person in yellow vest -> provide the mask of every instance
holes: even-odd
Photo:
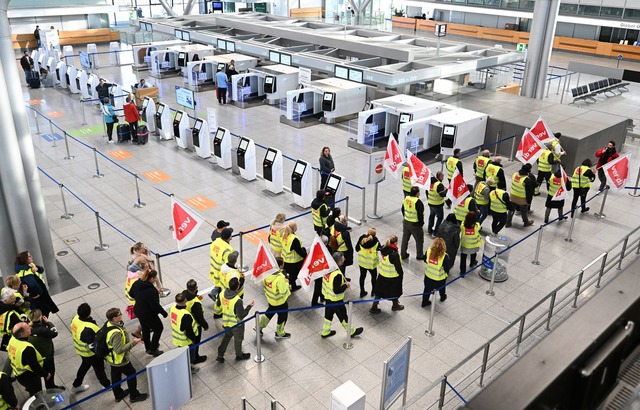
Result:
[[[506,224],[508,216],[508,211],[512,206],[509,195],[506,191],[500,188],[496,188],[490,192],[490,213],[492,217],[492,233],[496,236]]]
[[[462,224],[468,212],[472,211],[474,212],[478,212],[477,205],[473,194],[474,190],[473,185],[467,184],[467,189],[470,194],[461,201],[453,210],[453,214],[455,215],[457,223],[460,225]]]
[[[561,147],[560,143],[560,139],[563,135],[559,132],[555,132],[557,133],[554,133],[555,140],[551,141],[551,150],[553,153],[556,163],[560,163],[561,157],[566,154],[565,150]]]
[[[186,289],[182,292],[185,296],[187,309],[197,324],[197,328],[198,330],[194,344],[199,344],[201,340],[203,330],[208,331],[209,327],[208,323],[204,317],[203,307],[201,302],[202,296],[198,295],[198,284],[194,279],[190,279],[186,285]],[[191,348],[193,349],[195,358],[192,364],[198,364],[207,360],[207,355],[199,355],[199,346]]]
[[[581,213],[585,213],[589,211],[590,207],[586,207],[586,197],[592,183],[595,179],[595,175],[591,168],[593,165],[591,159],[585,159],[580,166],[575,169],[571,178],[571,182],[574,192],[571,209],[571,216],[573,219],[578,199],[579,197],[581,201]]]
[[[518,172],[513,174],[510,196],[510,200],[512,205],[508,212],[506,227],[511,227],[513,216],[516,210],[519,210],[525,227],[533,225],[534,221],[528,219],[529,209],[533,196],[535,187],[535,182],[531,176],[530,178],[531,164],[524,164]]]
[[[488,149],[484,149],[479,155],[474,162],[473,166],[475,177],[477,182],[485,180],[485,171],[490,162],[490,152]]]
[[[2,344],[5,348],[12,336],[11,329],[17,324],[26,321],[26,316],[19,314],[15,306],[16,298],[13,289],[4,289],[0,295],[0,333],[2,336]],[[4,364],[2,371],[9,374],[11,370],[9,361],[7,360]]]
[[[246,276],[237,269],[236,264],[238,260],[239,254],[236,250],[229,254],[227,263],[223,264],[220,270],[220,280],[221,294],[228,288],[229,281],[234,277],[240,280],[239,296],[242,298],[245,292],[244,285]],[[218,319],[223,317],[223,314],[221,301],[219,297],[214,306],[214,318]]]
[[[43,359],[43,367],[52,377],[45,381],[45,389],[58,389],[65,390],[65,387],[56,385],[54,381],[56,371],[54,358],[55,350],[53,339],[59,335],[54,324],[50,322],[48,318],[42,314],[39,309],[34,309],[29,316],[29,320],[31,329],[31,333],[28,340],[36,349]]]
[[[229,343],[233,337],[234,343],[236,361],[248,360],[252,354],[243,352],[242,348],[242,344],[244,337],[245,326],[242,322],[249,313],[254,304],[254,299],[249,303],[245,309],[242,298],[239,296],[240,284],[239,279],[234,277],[229,282],[229,287],[220,295],[222,303],[223,313],[223,327],[226,331],[218,348],[216,361],[220,363],[225,363],[224,355]]]
[[[412,185],[411,179],[412,173],[410,168],[406,162],[403,164],[402,175],[402,186],[404,198],[410,195],[410,193]]]
[[[283,227],[287,216],[283,213],[278,213],[275,217],[271,224],[269,228],[269,232],[268,241],[273,255],[277,257],[281,255],[282,245],[282,240],[280,235],[280,231]]]
[[[466,217],[461,228],[460,255],[461,256],[460,265],[460,273],[464,278],[467,268],[467,255],[470,255],[470,269],[477,265],[477,254],[480,250],[480,246],[482,245],[482,240],[480,234],[480,224],[477,220],[477,214],[474,212],[469,212]]]
[[[0,371],[0,409],[5,410],[18,410],[21,408],[18,404],[18,401],[13,388],[12,382],[10,376],[6,373]]]
[[[347,281],[340,269],[337,269],[332,272],[324,275],[322,281],[322,292],[326,301],[323,325],[321,333],[321,337],[326,338],[335,335],[337,331],[331,330],[331,324],[335,314],[341,323],[346,332],[348,329],[348,318],[346,306],[344,304],[344,295],[347,289],[350,289],[351,284]],[[334,252],[332,256],[339,267],[344,263],[344,255],[340,252]],[[350,336],[353,337],[360,335],[363,331],[362,327],[353,327]]]
[[[107,332],[106,339],[108,348],[110,352],[104,359],[110,364],[111,372],[111,379],[114,384],[121,380],[123,375],[128,377],[135,374],[136,370],[130,361],[130,352],[136,345],[140,343],[141,339],[137,338],[130,340],[128,334],[124,328],[123,315],[119,308],[111,308],[106,311],[107,324],[106,322]],[[137,377],[132,377],[126,381],[128,389],[123,389],[119,384],[112,389],[116,402],[122,401],[125,397],[130,396],[130,403],[140,402],[147,399],[148,394],[139,392],[137,388]]]
[[[284,270],[288,277],[292,292],[299,290],[302,286],[295,284],[304,260],[307,255],[307,251],[302,245],[302,243],[296,234],[298,228],[296,221],[289,221],[285,227],[281,231],[282,242],[283,246],[281,255],[284,261]]]
[[[442,182],[445,175],[439,170],[431,179],[430,184],[430,188],[427,192],[427,201],[430,211],[427,230],[429,235],[433,236],[438,229],[444,218],[444,205],[447,192],[447,187]]]
[[[91,306],[87,303],[81,303],[77,309],[77,315],[72,319],[71,326],[71,332],[76,353],[81,357],[82,362],[76,373],[76,377],[73,383],[71,393],[78,393],[86,391],[90,386],[87,384],[83,384],[84,378],[90,368],[93,368],[95,374],[100,383],[104,387],[108,387],[111,383],[107,377],[105,372],[104,361],[96,356],[90,346],[95,342],[95,337],[99,327],[95,321],[91,316]]]
[[[22,283],[27,284],[30,304],[31,309],[40,309],[44,314],[48,316],[52,313],[57,313],[59,309],[51,297],[44,278],[44,267],[35,264],[32,256],[29,251],[23,251],[17,255],[14,269],[16,274],[20,278]]]
[[[562,185],[562,177],[561,170],[557,169],[550,181],[547,197],[545,204],[545,215],[544,220],[545,224],[549,222],[549,217],[552,209],[557,209],[558,215],[558,221],[561,222],[568,219],[568,217],[564,216],[563,210],[564,204],[564,199],[560,200],[553,200],[553,198]],[[572,189],[571,179],[567,177],[567,181],[565,182],[566,190],[569,191]]]
[[[426,307],[431,305],[430,296],[431,292],[438,289],[441,303],[447,299],[446,289],[445,285],[451,265],[450,259],[446,252],[446,246],[443,238],[436,238],[430,247],[427,251],[425,260],[426,264],[424,283],[424,287],[421,306]]]
[[[367,272],[369,272],[371,276],[371,285],[372,295],[375,288],[378,273],[377,268],[379,264],[379,260],[378,253],[380,249],[380,243],[376,235],[377,231],[374,227],[368,229],[367,233],[360,236],[356,244],[355,250],[358,254],[358,263],[360,271],[360,277],[359,281],[360,287],[360,296],[361,298],[365,297],[368,293],[365,289],[365,281],[367,276]]]
[[[396,235],[390,235],[381,251],[381,261],[379,267],[379,275],[372,293],[375,295],[376,299],[390,299],[392,302],[392,311],[401,311],[405,307],[399,303],[399,298],[403,292],[403,280],[404,274],[400,257],[398,251],[397,243],[398,239]],[[375,301],[370,309],[370,313],[377,314],[381,312],[378,306],[379,302]]]
[[[558,162],[552,152],[551,147],[551,143],[545,144],[546,148],[539,157],[537,161],[538,167],[538,173],[536,181],[536,185],[534,195],[539,195],[540,191],[539,189],[542,183],[546,181],[546,190],[548,193],[550,180],[552,175],[552,166]]]
[[[269,306],[263,315],[259,319],[260,334],[262,335],[262,331],[269,323],[273,316],[277,314],[277,325],[275,335],[275,339],[287,339],[291,337],[291,334],[285,331],[285,327],[288,317],[288,299],[291,294],[289,284],[283,272],[284,262],[281,257],[276,257],[279,269],[278,271],[270,275],[263,280],[263,287],[266,299]]]
[[[492,178],[494,182],[490,187],[493,191],[496,187],[506,191],[507,188],[506,179],[502,165],[502,156],[496,156],[487,166],[485,170],[485,182],[488,178]]]
[[[336,219],[330,230],[330,235],[337,240],[334,243],[338,245],[334,250],[332,247],[332,251],[338,251],[342,253],[345,259],[345,261],[341,267],[341,270],[347,279],[347,281],[351,281],[346,275],[346,267],[353,265],[354,257],[354,249],[350,234],[351,228],[348,227],[348,220],[346,215],[341,214]]]
[[[473,190],[473,195],[479,212],[478,221],[481,225],[489,214],[489,210],[490,192],[491,192],[490,185],[494,184],[494,180],[490,177],[487,181],[478,181],[475,186]]]
[[[460,159],[461,150],[459,148],[455,148],[453,152],[453,156],[449,157],[446,162],[446,166],[448,181],[451,182],[454,173],[457,168],[461,176],[463,176],[463,168],[462,163]]]
[[[186,298],[182,292],[175,295],[175,303],[170,309],[169,315],[171,323],[172,344],[177,347],[187,347],[194,344],[198,338],[199,334],[198,325],[187,308]],[[189,352],[191,367],[191,374],[197,373],[199,369],[193,366],[196,358],[194,349],[189,348]]]
[[[325,200],[326,195],[324,190],[318,190],[316,193],[316,198],[312,201],[311,205],[311,209],[312,217],[313,221],[314,231],[320,236],[327,233],[328,228],[327,223],[327,218],[330,213],[330,209]]]
[[[16,377],[18,382],[25,388],[30,397],[42,391],[41,378],[48,380],[53,376],[45,370],[43,366],[43,358],[28,340],[31,333],[30,326],[26,323],[22,322],[15,325],[12,330],[13,337],[10,340],[7,347],[8,357],[13,373]]]
[[[221,233],[221,236],[213,241],[210,246],[210,268],[209,279],[213,282],[214,286],[208,296],[215,302],[217,299],[221,290],[219,282],[220,280],[220,269],[223,264],[227,262],[227,258],[229,253],[233,252],[233,248],[230,244],[232,238],[233,230],[232,228],[224,228]]]
[[[424,224],[424,206],[422,202],[419,198],[420,191],[418,186],[411,187],[411,195],[404,199],[401,210],[403,217],[403,231],[401,245],[401,257],[404,261],[410,257],[407,251],[409,239],[413,236],[416,243],[416,260],[423,260],[424,256],[423,248],[424,244],[424,232],[422,228]]]
[[[31,311],[30,308],[30,303],[26,299],[24,293],[28,293],[28,288],[26,284],[22,284],[20,280],[17,275],[11,275],[5,279],[5,286],[0,293],[6,289],[10,289],[13,291],[15,298],[15,307],[19,313],[28,316]]]

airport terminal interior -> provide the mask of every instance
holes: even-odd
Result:
[[[239,409],[246,398],[248,408],[313,409],[333,408],[331,392],[350,380],[366,395],[365,409],[380,409],[384,362],[410,337],[411,343],[406,400],[410,409],[438,408],[442,375],[448,374],[445,408],[460,408],[479,391],[477,376],[483,361],[482,353],[466,359],[507,327],[505,337],[514,338],[522,315],[640,225],[640,207],[632,189],[622,189],[597,192],[597,178],[588,194],[590,211],[564,221],[555,220],[538,233],[544,221],[546,189],[531,204],[533,226],[525,227],[517,214],[512,226],[499,232],[512,246],[504,262],[509,279],[493,284],[479,276],[480,266],[460,279],[459,254],[449,274],[446,302],[436,298],[432,323],[430,308],[421,307],[425,263],[416,259],[415,241],[409,241],[409,258],[403,260],[403,311],[391,311],[391,301],[380,302],[381,314],[371,315],[371,283],[366,281],[367,296],[361,297],[357,261],[345,270],[352,283],[345,299],[352,302],[351,325],[364,328],[363,334],[350,339],[336,319],[331,327],[338,332],[331,338],[321,338],[324,306],[311,307],[311,293],[300,289],[289,298],[288,340],[274,339],[275,320],[265,329],[260,346],[264,361],[234,361],[232,346],[227,351],[225,364],[215,360],[221,336],[211,338],[223,330],[221,320],[213,318],[213,302],[205,295],[212,285],[208,278],[210,234],[218,220],[229,221],[235,233],[230,245],[242,252],[242,263],[251,271],[261,239],[266,241],[270,224],[278,212],[297,222],[303,246],[309,247],[315,236],[310,208],[298,206],[288,188],[278,195],[269,191],[262,177],[249,181],[214,160],[178,146],[175,139],[162,139],[150,132],[148,144],[107,143],[100,105],[62,87],[28,88],[20,68],[24,102],[36,155],[40,181],[61,278],[48,284],[61,311],[49,318],[60,332],[55,342],[56,384],[70,388],[80,362],[74,348],[69,326],[79,304],[89,302],[95,319],[101,324],[109,307],[127,308],[124,288],[130,246],[139,240],[160,257],[162,284],[171,293],[160,302],[168,308],[189,279],[197,280],[210,327],[199,353],[209,357],[192,376],[192,398],[183,409]],[[235,150],[242,135],[256,143],[257,174],[261,174],[267,146],[279,150],[283,156],[284,187],[290,187],[295,161],[301,159],[317,169],[322,147],[330,147],[336,172],[347,181],[343,192],[348,198],[337,205],[348,214],[352,243],[374,226],[382,243],[391,235],[402,236],[402,182],[388,173],[375,189],[369,182],[369,154],[347,145],[357,123],[354,117],[331,125],[320,121],[302,129],[280,122],[286,106],[262,104],[242,108],[230,103],[219,105],[214,88],[195,91],[195,109],[184,110],[186,115],[212,121],[232,132],[227,137]],[[573,131],[599,126],[610,116],[640,124],[640,84],[630,83],[627,91],[613,96],[597,95],[595,103],[580,101],[573,105],[568,88],[564,97],[557,81],[552,83],[547,97],[531,99],[438,79],[428,86],[412,90],[418,98],[482,112],[508,110],[531,126],[541,115],[552,131],[571,136]],[[176,87],[186,87],[182,76],[158,78],[127,63],[116,65],[103,53],[90,72],[120,85],[124,94],[141,79],[158,88],[160,101],[173,111],[182,109],[176,102]],[[171,195],[207,220],[185,249],[179,253],[171,227]],[[573,61],[640,71],[640,63],[553,50],[550,65],[565,68]],[[128,399],[116,403],[110,390],[91,398],[75,408],[152,409],[151,400],[131,404]],[[634,186],[638,173],[640,146],[632,128],[618,151],[631,154],[627,187]],[[250,316],[267,308],[262,285],[247,277],[245,302],[256,300]],[[511,351],[492,361],[486,372],[485,384],[518,359]],[[505,151],[515,153],[510,139],[500,144],[507,181],[522,165]],[[139,371],[154,359],[139,345],[130,352],[134,367]],[[245,327],[244,351],[256,356],[256,334],[253,319]],[[70,396],[73,402],[102,390],[92,371],[85,378],[91,389]],[[540,327],[521,343],[520,356],[550,332]],[[473,184],[473,164],[477,149],[462,160],[466,182]],[[170,320],[165,319],[160,348],[166,352],[172,349]],[[553,314],[553,328],[577,310],[567,305]],[[602,79],[594,75],[571,76],[571,87]],[[599,292],[593,286],[580,294],[579,307]],[[495,42],[453,37],[455,41],[493,46]],[[441,170],[441,163],[432,156],[425,160],[432,172]],[[138,376],[139,390],[148,392],[146,372]],[[17,381],[13,386],[21,403],[28,397]],[[314,169],[310,188],[315,194],[320,178]],[[604,284],[612,280],[620,271],[613,269],[603,277]],[[483,237],[490,234],[491,216],[483,223]],[[622,271],[635,261],[633,253],[621,263]],[[133,331],[137,324],[124,318],[126,328]],[[109,52],[109,44],[98,44],[98,52]],[[434,239],[425,233],[425,251]],[[570,210],[571,191],[563,211]],[[100,215],[100,240],[95,215]],[[592,152],[583,159],[597,160]],[[120,44],[125,53],[132,45]],[[515,51],[514,43],[502,47]],[[103,242],[109,249],[96,250]],[[487,143],[492,153],[499,148]],[[465,360],[461,368],[448,372]],[[60,216],[73,213],[71,220]],[[423,190],[419,197],[427,204]]]

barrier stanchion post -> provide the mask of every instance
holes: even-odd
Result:
[[[156,269],[158,273],[158,277],[161,284],[163,283],[162,276],[162,271],[160,262],[161,256],[160,252],[155,254],[156,258]],[[171,291],[163,286],[161,286],[160,292],[159,296],[163,298],[167,296],[171,293]]]
[[[243,240],[244,232],[240,231],[239,233],[240,239],[239,252],[240,262],[238,270],[243,273],[248,271],[249,269],[247,265],[244,265],[243,260],[244,253],[243,250]]]
[[[349,215],[349,196],[346,196],[345,199],[345,215],[348,221]]]
[[[539,254],[542,240],[543,230],[545,225],[541,223],[539,230],[538,239],[535,254],[534,260],[531,263],[535,265],[540,265],[539,258]]]
[[[514,157],[515,141],[515,135],[512,139],[512,141],[510,153],[509,161],[513,161]]]
[[[139,185],[138,180],[139,178],[137,174],[134,174],[135,184],[136,187],[137,201],[134,205],[135,208],[142,208],[147,205],[146,204],[146,203],[141,201],[140,196]]]
[[[576,218],[575,217],[575,209],[574,212],[574,217],[571,218],[571,222],[569,230],[568,237],[564,239],[568,242],[573,242],[572,237],[572,235],[575,223]]]
[[[562,105],[563,101],[564,95],[566,91],[567,85],[567,79],[568,79],[570,75],[568,72],[567,75],[565,77],[563,88],[563,93],[561,94],[561,98],[560,102]]]
[[[603,256],[599,274],[597,282],[595,286],[596,288],[600,288],[601,278],[603,277],[604,273],[604,269],[605,269],[608,256],[608,252],[605,252]],[[639,245],[640,247],[640,243],[639,241]]]
[[[496,140],[494,150],[494,157],[497,156],[498,146],[499,141],[500,139],[501,133],[499,130],[496,135]]]
[[[94,159],[96,170],[96,172],[94,176],[93,174],[93,178],[100,178],[104,177],[104,174],[101,173],[99,169],[99,167],[97,155],[97,148],[94,147],[93,149],[94,155]]]
[[[87,124],[86,121],[85,107],[84,100],[82,97],[80,100],[81,105],[82,117],[83,121],[82,121],[81,125],[85,125]]]
[[[95,211],[98,235],[99,240],[99,244],[94,247],[95,251],[104,251],[108,249],[110,245],[103,243],[101,229],[99,212]]]
[[[547,322],[545,330],[550,332],[550,323],[553,316],[553,314],[555,303],[557,292],[558,291],[554,291],[551,297],[550,302],[549,311],[547,319]]]
[[[70,153],[68,141],[68,134],[65,130],[63,133],[64,137],[64,141],[67,155],[63,158],[66,160],[69,160],[74,159],[74,155],[73,157]]]
[[[605,187],[603,199],[601,205],[600,211],[593,214],[598,218],[602,219],[606,218],[606,216],[603,212],[607,197],[609,189],[610,188]]]
[[[436,297],[436,290],[434,289],[431,293],[431,298],[432,302],[430,312],[429,325],[427,330],[425,331],[425,335],[431,337],[435,336],[435,332],[433,330],[433,325],[435,313]]]
[[[584,269],[583,271],[582,269],[578,277],[578,281],[575,293],[574,300],[572,307],[575,308],[577,308],[577,300],[579,296],[581,289],[582,282],[584,273]]]
[[[352,324],[353,317],[352,312],[352,301],[349,301],[347,305],[347,333],[346,340],[343,344],[343,348],[347,350],[349,350],[353,348],[353,343],[351,342]]]
[[[478,385],[479,387],[483,387],[484,375],[486,371],[488,360],[490,345],[489,343],[486,343],[484,350],[483,356],[483,360],[481,368],[481,372]]]
[[[518,332],[514,354],[515,357],[519,357],[519,349],[520,345],[522,342],[522,338],[524,330],[525,320],[526,317],[523,315],[520,320],[519,332]]]
[[[254,357],[254,361],[257,363],[261,363],[265,361],[265,358],[263,354],[262,356],[261,349],[261,343],[262,337],[261,339],[260,316],[260,312],[255,312],[255,320],[256,342],[256,354]]]
[[[446,394],[447,378],[446,374],[445,376],[444,374],[441,384],[439,400],[438,405],[438,409],[442,409],[444,407]]]
[[[622,250],[620,255],[620,259],[618,263],[617,270],[621,270],[621,267],[623,259],[624,259],[627,248],[629,237],[628,235],[624,240]]]
[[[52,140],[52,147],[56,147],[56,140],[54,132],[53,122],[50,120],[49,119],[50,127],[50,133]]]
[[[64,195],[64,185],[62,184],[58,184],[60,189],[63,206],[64,214],[59,218],[64,219],[72,219],[74,216],[74,214],[69,213],[67,209],[66,201]]]
[[[374,213],[366,215],[371,219],[380,219],[383,217],[378,215],[377,214],[377,209],[379,182],[378,182],[374,184],[374,189],[373,208],[373,212]]]
[[[362,199],[361,218],[360,222],[363,223],[367,222],[366,221],[365,207],[366,205],[366,187],[363,187],[362,190]]]
[[[495,296],[495,293],[493,289],[494,288],[495,278],[497,270],[498,260],[498,251],[496,250],[494,254],[493,261],[493,265],[489,290],[486,291],[486,294],[490,296]]]
[[[38,116],[38,112],[34,110],[33,110],[36,127],[37,135],[40,135],[41,133],[39,125]]]
[[[102,117],[103,134],[103,137],[106,138],[107,138],[107,134],[106,125],[104,118],[104,115],[101,115]]]
[[[638,190],[638,186],[640,182],[640,168],[639,166],[638,174],[634,187],[633,193],[629,193],[629,195],[636,197],[640,196],[637,192]]]

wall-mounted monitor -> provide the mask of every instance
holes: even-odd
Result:
[[[160,103],[159,104],[157,110],[157,114],[160,115],[163,113],[165,106],[164,104]]]
[[[219,1],[215,1],[213,2],[212,3],[212,10],[215,11],[223,11],[223,2]]]
[[[222,50],[226,50],[226,42],[225,40],[217,39],[217,48]]]
[[[215,141],[219,142],[223,140],[225,132],[225,130],[221,128],[218,128],[214,138]]]
[[[326,185],[326,188],[333,189],[331,190],[336,191],[338,187],[340,180],[341,179],[333,175],[330,175]]]
[[[249,140],[248,139],[242,138],[239,143],[238,150],[245,151],[247,150],[249,144]]]
[[[181,30],[175,29],[174,32],[175,37],[178,39],[182,39],[182,34]]]
[[[443,128],[443,134],[446,135],[454,135],[455,133],[455,128],[454,126],[446,125]]]
[[[399,122],[402,123],[406,123],[411,121],[412,119],[412,114],[406,113],[401,113],[399,117]]]
[[[352,81],[362,83],[363,81],[363,71],[359,70],[349,69],[349,80]]]
[[[230,41],[227,41],[226,44],[226,50],[230,52],[235,52],[235,43]]]
[[[182,34],[182,39],[186,41],[190,41],[190,33],[185,31]]]
[[[334,65],[334,77],[338,78],[347,79],[348,79],[348,68],[336,65],[335,67]]]
[[[302,162],[297,162],[295,167],[294,169],[294,173],[299,175],[303,175],[305,171],[306,167],[306,164]]]
[[[291,55],[285,54],[281,54],[280,57],[280,62],[281,64],[291,66]]]
[[[268,149],[266,155],[265,160],[272,163],[274,162],[276,156],[276,152],[270,149]]]
[[[183,112],[181,111],[177,111],[174,120],[176,122],[180,122],[183,116]]]
[[[269,61],[271,61],[276,63],[280,63],[280,53],[273,51],[269,51]]]
[[[186,53],[182,52],[181,52],[179,53],[178,54],[178,66],[182,67],[186,67],[187,60],[186,62]]]
[[[195,109],[195,95],[194,91],[179,86],[175,86],[176,100],[177,104],[181,105],[190,109]]]

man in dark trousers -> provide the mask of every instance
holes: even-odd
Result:
[[[597,151],[595,155],[598,159],[596,167],[598,174],[598,178],[600,182],[599,191],[602,191],[606,188],[608,188],[605,174],[602,168],[603,165],[614,160],[620,156],[616,150],[614,141],[609,141],[607,146]]]
[[[442,182],[445,175],[439,170],[435,175],[431,177],[430,188],[427,192],[427,201],[430,211],[428,222],[428,235],[434,235],[437,231],[444,218],[444,205],[447,192],[447,187]]]
[[[203,307],[201,301],[201,296],[198,295],[198,284],[194,279],[190,279],[186,285],[186,289],[182,292],[186,299],[186,307],[197,324],[198,331],[196,337],[193,341],[193,344],[199,344],[202,337],[202,331],[208,331],[209,327],[208,323],[204,317]],[[194,356],[193,364],[198,364],[207,360],[207,355],[199,355],[199,347],[197,346],[192,349]]]
[[[43,368],[44,360],[31,343],[26,340],[31,334],[30,326],[26,323],[22,322],[15,325],[12,330],[13,336],[8,343],[7,350],[13,372],[19,383],[23,385],[30,396],[33,396],[42,390],[41,378],[49,379],[53,376]]]
[[[345,258],[341,252],[335,252],[332,256],[339,268],[323,276],[322,281],[322,292],[326,302],[322,332],[321,337],[326,338],[335,335],[337,331],[331,330],[331,324],[335,314],[345,330],[348,331],[348,319],[346,306],[342,304],[346,290],[350,288],[350,283],[346,279],[340,268],[344,264]],[[363,327],[352,327],[350,337],[354,337],[360,335],[363,331]],[[332,305],[339,304],[336,306]]]
[[[514,215],[516,210],[520,211],[523,221],[525,227],[532,226],[534,222],[528,219],[529,208],[534,194],[536,183],[530,175],[531,168],[531,164],[524,164],[519,171],[512,176],[512,181],[510,199],[514,206],[509,209],[507,218],[506,227],[511,227],[513,215]]]
[[[413,186],[410,191],[410,195],[403,200],[403,204],[401,210],[404,218],[403,223],[403,232],[401,244],[401,250],[400,254],[402,259],[408,259],[410,255],[407,252],[408,243],[411,236],[413,236],[416,242],[417,260],[424,260],[424,254],[423,250],[424,240],[424,233],[422,228],[424,224],[424,205],[419,198],[420,191],[417,186]]]
[[[42,45],[40,36],[40,32],[39,25],[37,25],[34,31],[34,36],[37,43],[37,48],[40,48]]]
[[[97,357],[90,347],[95,341],[95,337],[99,327],[95,321],[91,316],[91,306],[87,303],[83,303],[77,307],[77,315],[72,319],[71,326],[71,331],[76,353],[81,357],[82,362],[77,372],[76,377],[73,383],[72,393],[79,393],[87,390],[90,386],[83,383],[84,378],[89,369],[93,367],[96,376],[103,387],[107,387],[111,384],[106,375],[103,359]]]
[[[33,70],[34,66],[34,61],[29,55],[28,51],[24,51],[23,55],[20,60],[20,64],[22,68],[25,73],[30,71]]]
[[[109,98],[110,94],[110,88],[112,84],[106,82],[104,78],[100,78],[99,83],[95,88],[101,103],[104,102],[105,98]]]
[[[187,308],[186,299],[184,293],[178,293],[175,297],[175,304],[170,308],[170,313],[172,340],[173,345],[177,347],[187,347],[193,345],[199,338],[199,326]],[[189,349],[190,363],[194,365],[196,360],[195,349]],[[191,368],[192,374],[198,373],[199,369],[193,366]]]
[[[330,214],[330,210],[329,206],[325,203],[325,190],[318,190],[316,193],[316,198],[312,201],[311,205],[312,219],[313,219],[314,231],[320,236],[327,233],[328,228],[327,223],[327,218]]]
[[[17,410],[22,408],[18,406],[18,401],[15,394],[10,376],[4,372],[0,372],[0,399],[8,406],[4,408],[8,409]]]
[[[225,363],[224,355],[229,343],[233,337],[234,343],[236,361],[249,360],[252,354],[242,352],[242,343],[244,339],[244,332],[245,328],[244,324],[238,325],[247,316],[254,304],[254,299],[249,303],[245,309],[242,299],[239,294],[240,286],[240,280],[235,277],[229,280],[229,288],[224,291],[220,296],[223,314],[223,327],[227,330],[218,348],[218,352],[216,360],[220,363]]]

